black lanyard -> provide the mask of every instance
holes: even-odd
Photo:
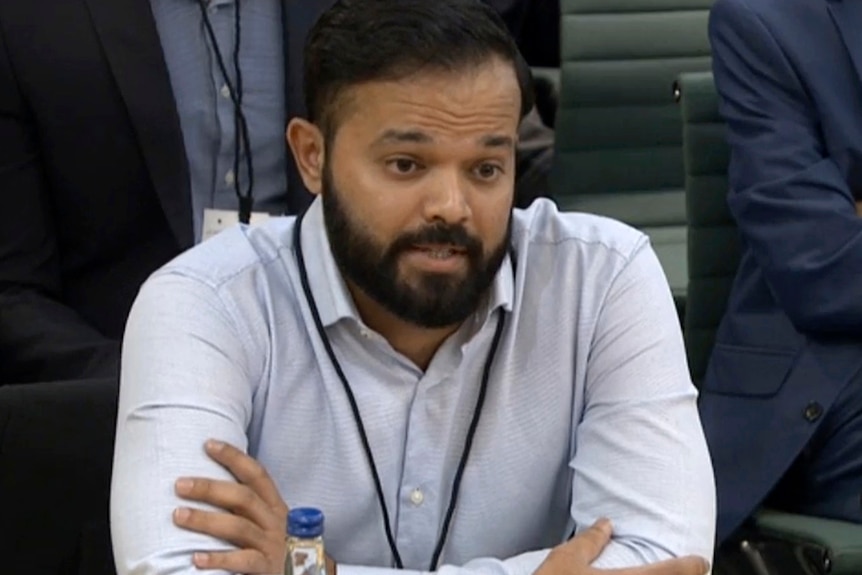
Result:
[[[234,189],[239,203],[239,221],[245,224],[249,223],[254,203],[253,191],[254,185],[254,175],[252,151],[247,120],[243,110],[243,82],[240,64],[241,26],[241,10],[240,1],[236,0],[234,6],[235,14],[234,27],[235,43],[233,57],[236,85],[231,82],[223,56],[218,44],[217,39],[207,12],[207,0],[198,0],[205,29],[211,43],[218,67],[222,75],[234,108],[235,124],[235,137],[233,170],[234,178]],[[245,150],[246,165],[248,182],[246,195],[242,193],[240,182],[240,159],[242,150]]]
[[[381,483],[371,448],[353,391],[338,361],[324,328],[310,287],[301,244],[301,226],[304,213],[297,217],[294,229],[294,242],[302,287],[310,308],[317,331],[347,396],[351,409],[369,465],[383,517],[383,525],[396,568],[403,569],[403,563],[395,542]],[[501,309],[491,347],[485,362],[479,393],[465,441],[462,453],[453,481],[450,499],[440,534],[432,556],[429,571],[436,570],[448,533],[456,505],[461,482],[485,400],[491,366],[499,346],[505,322],[505,313]]]

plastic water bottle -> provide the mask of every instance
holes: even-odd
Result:
[[[287,521],[287,553],[284,570],[284,575],[326,575],[324,545],[323,541],[324,519],[323,513],[319,510],[314,508],[299,508],[290,510]]]

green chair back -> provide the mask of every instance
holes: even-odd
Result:
[[[708,12],[713,0],[561,0],[561,55],[560,104],[556,117],[556,152],[552,180],[555,197],[561,209],[582,211],[609,216],[639,228],[649,234],[676,297],[685,298],[686,266],[685,209],[680,116],[671,96],[674,81],[681,72],[709,70],[711,62],[707,30]]]
[[[639,227],[684,224],[685,218],[680,122],[679,113],[670,97],[674,80],[683,72],[709,70],[711,61],[707,32],[708,10],[713,0],[562,0],[560,105],[556,125],[555,192],[562,207],[607,215]]]
[[[694,382],[699,385],[703,378],[715,339],[715,333],[723,315],[739,262],[740,252],[738,233],[727,205],[729,148],[725,138],[725,125],[719,114],[717,97],[711,72],[682,74],[677,81],[682,120],[687,218],[688,224],[688,281],[685,326],[685,335],[689,365]]]

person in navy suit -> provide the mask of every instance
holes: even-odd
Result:
[[[719,511],[718,538],[724,541],[761,504],[800,513],[862,522],[862,222],[857,207],[862,199],[862,2],[855,0],[716,0],[708,27],[714,55],[714,75],[731,150],[729,206],[739,228],[742,249],[741,261],[702,390],[701,413],[716,472]]]

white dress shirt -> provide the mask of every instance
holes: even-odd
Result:
[[[557,211],[552,202],[541,200],[513,216],[514,261],[507,257],[482,307],[442,345],[424,372],[361,321],[330,252],[319,198],[302,221],[301,238],[311,287],[327,335],[354,391],[378,468],[398,548],[407,570],[426,571],[436,543],[497,321],[505,314],[505,328],[490,374],[488,392],[439,570],[442,575],[532,574],[552,547],[602,516],[612,519],[616,534],[595,565],[601,567],[632,566],[692,553],[712,559],[715,517],[714,483],[672,298],[661,268],[644,234],[606,218]],[[325,544],[341,575],[390,575],[392,559],[372,478],[346,395],[316,331],[300,281],[292,233],[296,219],[287,216],[252,229],[239,226],[199,245],[163,268],[145,283],[132,311],[125,336],[111,509],[115,555],[119,575],[198,573],[190,560],[194,551],[231,549],[224,542],[180,529],[171,522],[174,508],[188,504],[174,494],[174,481],[183,475],[229,479],[227,472],[205,456],[203,443],[212,437],[244,448],[267,468],[289,506],[316,506],[325,512]]]

